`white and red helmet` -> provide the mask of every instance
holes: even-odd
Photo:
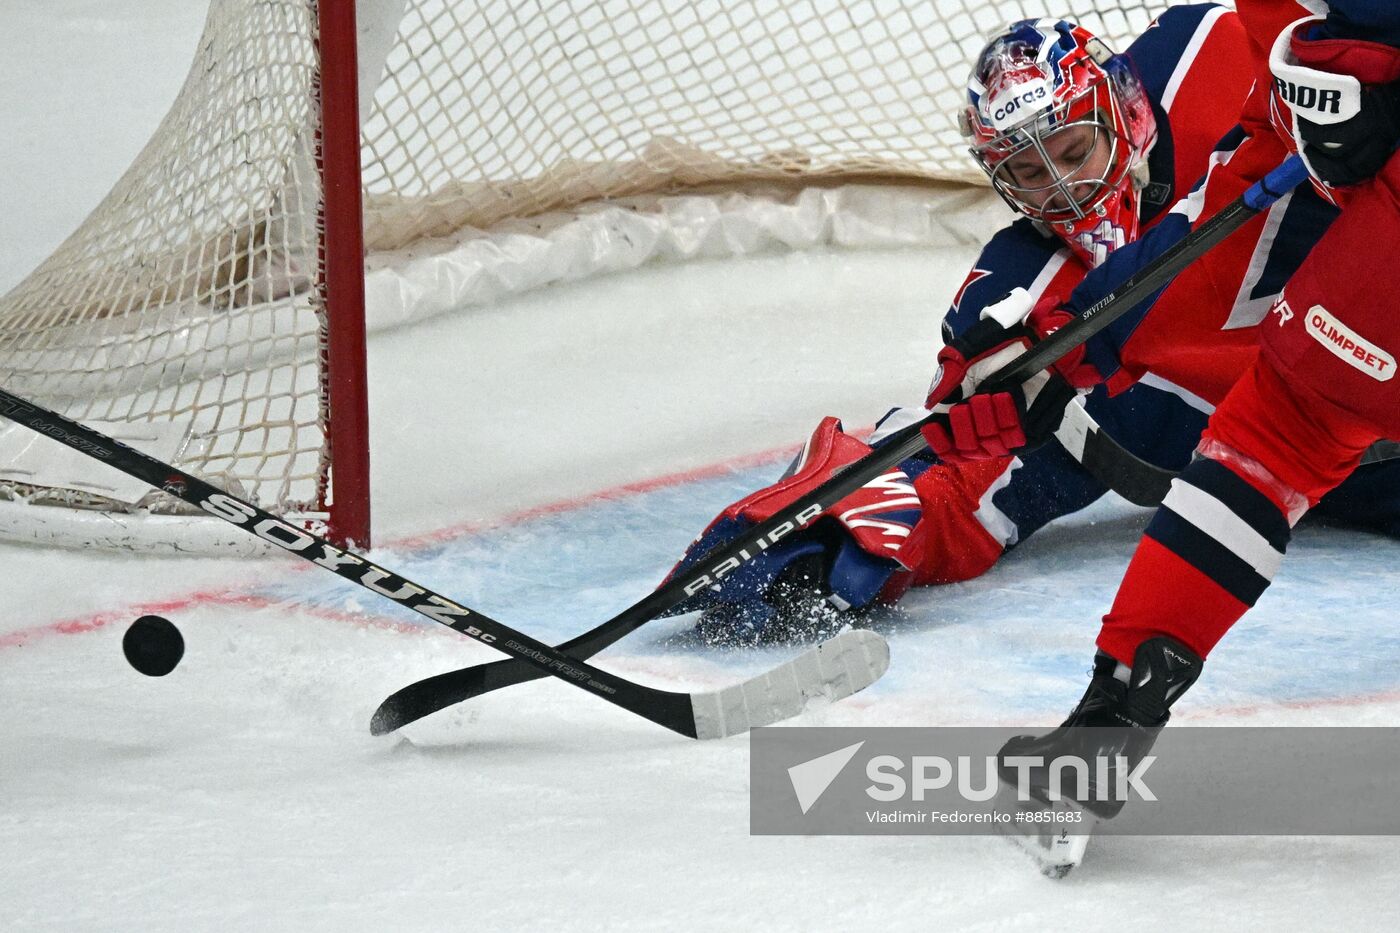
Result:
[[[960,127],[971,144],[971,153],[1001,196],[1017,211],[1045,225],[1091,266],[1101,263],[1111,251],[1138,236],[1138,190],[1147,180],[1147,157],[1158,135],[1153,111],[1132,63],[1080,26],[1060,20],[1040,19],[1018,21],[990,40],[977,59],[968,86],[969,103],[960,115]],[[1092,135],[1081,130],[1059,137],[1078,127],[1091,127]]]

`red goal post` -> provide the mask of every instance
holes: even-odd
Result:
[[[1166,2],[1090,0],[1074,12],[1019,0],[602,0],[213,0],[189,76],[164,122],[113,190],[54,254],[0,301],[0,364],[7,388],[111,433],[277,512],[363,546],[369,543],[370,500],[364,335],[539,285],[656,260],[808,246],[974,242],[991,228],[969,185],[980,182],[953,120],[969,62],[987,32],[1025,15],[1071,15],[1121,48]],[[174,551],[231,551],[244,544],[170,497],[139,488],[0,429],[0,538]]]

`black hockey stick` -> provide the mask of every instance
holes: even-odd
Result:
[[[1177,472],[1149,463],[1127,450],[1099,426],[1085,408],[1076,400],[1067,404],[1065,415],[1054,436],[1066,450],[1095,480],[1133,504],[1146,507],[1154,507],[1160,504]]]
[[[178,498],[386,598],[509,655],[536,677],[552,675],[680,734],[696,738],[718,738],[786,719],[803,711],[809,699],[845,697],[873,683],[888,667],[888,646],[878,634],[859,630],[847,631],[767,673],[721,690],[697,693],[672,692],[647,687],[593,667],[373,563],[368,558],[340,548],[309,531],[289,523],[198,478],[54,412],[0,389],[0,415]]]
[[[728,544],[718,546],[689,568],[678,572],[650,594],[611,619],[559,646],[561,653],[588,659],[696,592],[714,586],[729,573],[787,535],[813,521],[846,496],[926,446],[920,429],[943,416],[934,414],[896,431],[866,457],[849,465],[814,490]],[[982,386],[986,393],[1008,388],[1052,364],[1169,283],[1177,274],[1308,177],[1303,161],[1294,155],[1245,192],[1073,320],[993,374]],[[373,715],[371,732],[384,734],[450,705],[540,676],[533,668],[513,661],[497,661],[439,674],[408,686],[387,697]]]

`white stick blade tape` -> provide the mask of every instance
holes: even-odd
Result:
[[[850,630],[826,641],[773,670],[743,683],[693,697],[693,708],[698,739],[720,738],[745,732],[755,727],[769,725],[801,714],[812,701],[832,702],[856,693],[877,681],[888,669],[890,657],[888,645],[882,636],[867,630]]]

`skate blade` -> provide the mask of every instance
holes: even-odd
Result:
[[[996,824],[1002,837],[1032,858],[1043,876],[1056,879],[1063,878],[1082,862],[1096,818],[1071,801],[1059,801],[1047,805],[1037,801],[1016,801],[1014,789],[1002,784],[998,791],[996,802],[997,811],[1008,814],[1010,820]]]
[[[1063,830],[1053,833],[1037,833],[1033,835],[1011,828],[1001,830],[1001,837],[1029,856],[1035,863],[1041,874],[1048,878],[1059,879],[1066,876],[1081,863],[1089,840],[1088,834],[1070,834]]]

